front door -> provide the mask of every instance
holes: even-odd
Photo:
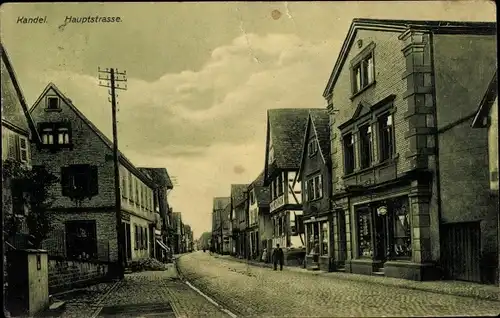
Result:
[[[374,221],[374,225],[375,229],[374,234],[374,252],[375,260],[385,262],[387,259],[388,251],[389,233],[389,229],[387,211],[382,209],[373,208],[372,213]]]
[[[339,259],[338,261],[342,264],[344,264],[347,257],[346,235],[346,233],[345,212],[343,210],[338,212],[337,216],[337,220],[338,226],[337,224],[339,234],[338,237],[338,245],[339,251],[338,255]]]

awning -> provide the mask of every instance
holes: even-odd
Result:
[[[168,252],[170,251],[170,247],[169,249],[164,243],[159,240],[156,240],[157,243],[164,249]]]

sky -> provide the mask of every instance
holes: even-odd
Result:
[[[118,92],[118,148],[138,167],[165,167],[176,183],[168,199],[174,210],[182,213],[183,222],[191,225],[196,238],[210,230],[213,196],[230,196],[230,184],[251,183],[264,168],[266,121],[266,110],[274,108],[309,108],[326,107],[322,93],[353,18],[437,20],[496,21],[495,3],[486,1],[448,2],[412,1],[368,2],[347,1],[343,2],[229,2],[197,3],[11,3],[0,6],[0,37],[11,59],[27,102],[31,106],[48,83],[52,82],[102,131],[111,139],[112,133],[111,111],[106,88],[98,86],[98,68],[114,67],[127,72],[128,90]],[[65,22],[66,17],[82,17],[91,15],[121,17],[120,23],[74,24]],[[18,17],[46,17],[46,24],[17,24]]]

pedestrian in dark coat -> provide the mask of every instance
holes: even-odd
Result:
[[[277,265],[279,262],[280,266],[280,270],[281,272],[283,268],[284,258],[284,253],[282,249],[278,243],[276,246],[276,247],[273,252],[273,258],[274,270],[277,270]]]

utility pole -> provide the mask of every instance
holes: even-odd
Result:
[[[112,98],[107,100],[111,102],[112,110],[113,145],[114,176],[115,198],[116,227],[117,235],[118,259],[116,271],[116,275],[119,280],[124,278],[124,252],[123,244],[125,240],[124,229],[122,228],[121,205],[120,183],[119,174],[119,154],[118,147],[117,126],[116,111],[117,113],[116,89],[127,90],[126,84],[121,87],[118,82],[127,82],[126,71],[121,73],[113,68],[102,70],[98,67],[99,77],[99,86],[110,88],[109,93]],[[101,81],[105,81],[105,84],[102,84]],[[105,77],[101,77],[102,73]]]

